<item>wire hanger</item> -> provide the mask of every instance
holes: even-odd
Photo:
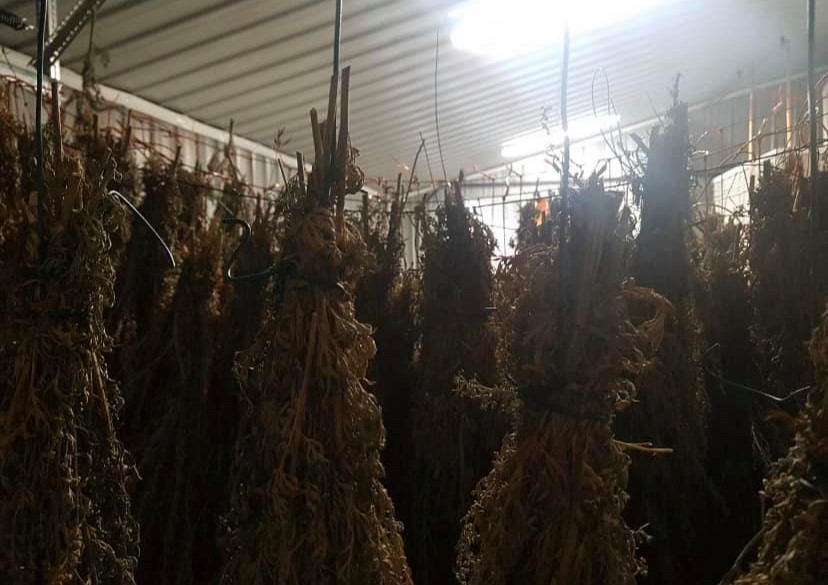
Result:
[[[776,403],[781,404],[802,393],[809,391],[813,387],[809,385],[802,387],[792,391],[785,396],[779,397],[763,391],[728,379],[724,377],[719,373],[712,370],[708,365],[710,354],[721,347],[719,343],[715,343],[705,350],[702,355],[702,359],[701,368],[708,374],[720,382],[730,387],[757,395]]]
[[[114,197],[129,208],[132,213],[142,221],[162,247],[169,262],[172,268],[176,267],[175,259],[171,250],[160,235],[151,224],[127,198],[116,190],[109,190],[108,194]]]
[[[246,245],[252,237],[252,230],[249,224],[241,218],[223,218],[222,223],[228,227],[238,226],[242,228],[242,233],[241,238],[237,246],[231,255],[225,271],[225,276],[228,280],[236,282],[241,281],[257,280],[267,278],[277,274],[284,268],[284,263],[278,263],[262,271],[243,275],[234,275],[232,272],[232,267],[241,251],[242,247]]]

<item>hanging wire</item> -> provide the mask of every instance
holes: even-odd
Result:
[[[421,140],[418,148],[416,152],[412,166],[410,170],[410,174],[405,195],[403,201],[403,206],[406,203],[411,192],[413,182],[415,178],[415,172],[416,168],[420,155],[423,150],[425,146],[425,141],[421,134]]]
[[[438,109],[438,71],[440,48],[440,31],[438,28],[436,41],[435,54],[434,79],[434,109],[435,125],[438,148],[443,175],[444,182],[447,181],[448,177],[446,170],[441,142]]]
[[[430,182],[433,188],[435,183],[429,156],[427,146],[424,138],[422,132],[419,132],[419,136],[423,145],[425,157],[426,157],[426,161],[429,174]]]
[[[808,86],[807,90],[809,119],[810,189],[811,202],[808,221],[809,243],[812,255],[809,268],[810,274],[811,288],[810,310],[811,326],[815,327],[821,309],[817,300],[817,287],[816,283],[818,258],[816,258],[817,242],[817,224],[820,220],[819,210],[820,200],[817,190],[818,164],[818,153],[817,136],[818,130],[815,70],[815,0],[807,0],[808,14],[808,71],[807,76]]]
[[[37,34],[36,111],[35,131],[36,141],[37,175],[36,179],[37,191],[37,217],[40,255],[41,260],[45,258],[46,250],[45,236],[46,232],[45,219],[45,171],[43,125],[42,115],[43,105],[43,81],[45,63],[44,58],[48,0],[40,0],[39,6]]]
[[[784,396],[780,397],[725,378],[719,373],[712,370],[708,365],[710,353],[720,348],[720,344],[716,343],[705,350],[702,355],[702,361],[701,366],[705,373],[711,376],[720,382],[732,388],[757,395],[776,403],[781,404],[798,395],[809,391],[813,387],[809,385],[802,387],[792,391]]]
[[[570,168],[570,139],[568,131],[568,89],[569,73],[570,51],[570,29],[568,23],[564,30],[562,67],[561,82],[560,113],[562,130],[564,135],[561,188],[561,194],[565,199],[568,193]]]
[[[151,224],[129,200],[129,199],[116,190],[109,190],[108,194],[114,197],[129,208],[132,213],[141,220],[162,247],[169,261],[172,268],[177,267],[173,253],[160,235]]]

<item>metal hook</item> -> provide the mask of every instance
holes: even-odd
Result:
[[[794,397],[804,392],[808,391],[813,387],[809,385],[799,388],[782,397],[778,397],[763,391],[733,381],[725,378],[720,374],[712,370],[707,364],[710,354],[721,347],[719,343],[715,343],[703,351],[701,367],[708,374],[722,383],[736,389],[755,394],[778,404],[781,404]]]
[[[150,223],[130,201],[122,194],[115,190],[111,190],[107,193],[119,200],[129,208],[133,214],[139,218],[150,231],[163,248],[172,268],[176,268],[176,263],[173,255],[170,249],[158,233]]]
[[[239,225],[242,229],[242,235],[238,245],[231,255],[225,272],[225,276],[228,280],[235,281],[241,281],[263,279],[277,274],[282,267],[282,264],[276,264],[262,271],[244,275],[232,275],[232,268],[243,246],[248,243],[252,236],[252,230],[249,224],[244,220],[237,218],[226,218],[222,220],[223,224],[230,227]]]

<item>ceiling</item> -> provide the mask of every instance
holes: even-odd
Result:
[[[98,82],[130,92],[210,124],[225,128],[233,117],[237,134],[271,145],[278,129],[286,128],[287,150],[313,153],[308,112],[311,107],[325,110],[332,57],[334,0],[108,0],[97,17],[94,41],[107,55],[109,65],[96,64]],[[352,65],[350,119],[352,140],[362,154],[359,162],[369,177],[394,177],[413,158],[423,134],[434,175],[441,175],[435,121],[435,50],[440,32],[436,94],[443,159],[449,175],[501,165],[500,146],[505,140],[539,127],[544,107],[552,124],[557,123],[560,88],[560,51],[558,47],[504,62],[465,53],[450,45],[448,13],[457,2],[436,0],[344,0],[342,65]],[[671,102],[668,90],[676,73],[681,73],[681,98],[693,102],[784,75],[786,66],[797,72],[806,64],[805,0],[663,0],[657,8],[614,27],[577,35],[572,38],[569,104],[571,118],[593,115],[593,102],[606,109],[607,88],[624,125],[648,119]],[[0,44],[33,55],[34,31],[18,33],[0,26]],[[79,72],[88,47],[88,30],[81,34],[64,56],[63,65]],[[817,28],[820,63],[828,62],[828,13],[821,9]],[[0,6],[34,21],[34,0],[0,1]],[[61,15],[77,0],[58,0]],[[786,52],[780,37],[791,39]]]

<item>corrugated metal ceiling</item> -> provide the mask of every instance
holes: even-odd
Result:
[[[332,53],[334,0],[109,0],[97,18],[94,43],[107,52],[109,66],[97,65],[98,80],[222,128],[234,117],[238,134],[269,144],[281,126],[292,140],[287,148],[312,153],[308,117],[309,107],[325,108]],[[341,62],[352,65],[351,123],[353,143],[362,151],[361,164],[369,176],[395,177],[401,162],[410,162],[419,144],[419,131],[425,136],[434,173],[439,168],[434,116],[434,73],[437,32],[441,31],[438,93],[442,147],[448,173],[500,165],[500,143],[539,126],[544,106],[555,123],[559,97],[559,50],[553,49],[501,63],[458,51],[448,41],[448,12],[458,3],[435,0],[345,0]],[[617,26],[573,37],[569,109],[572,117],[592,115],[592,99],[606,105],[606,85],[624,124],[641,121],[669,103],[668,89],[675,73],[682,73],[682,98],[694,101],[785,74],[786,65],[800,71],[805,65],[805,2],[788,0],[663,0],[660,7]],[[29,54],[34,51],[34,33],[0,32],[1,44]],[[88,43],[88,34],[83,32],[64,57],[64,66],[80,71]],[[34,20],[34,1],[0,1],[1,6]],[[826,61],[828,19],[822,10],[819,31],[820,63]],[[787,51],[781,47],[780,37],[792,39]],[[63,12],[76,0],[59,0]]]

